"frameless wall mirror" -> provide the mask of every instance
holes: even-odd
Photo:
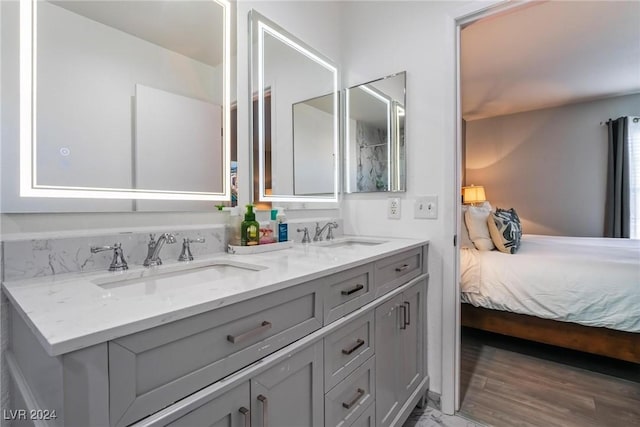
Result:
[[[222,201],[230,200],[230,32],[230,3],[226,0],[186,1],[158,0],[143,1],[51,0],[20,0],[20,192],[23,197],[99,198]]]
[[[406,73],[402,72],[387,77],[347,89],[345,95],[345,189],[347,193],[361,192],[397,192],[406,191],[405,124],[405,111]]]
[[[253,137],[257,147],[253,156],[256,190],[253,202],[335,202],[338,196],[339,99],[337,66],[330,60],[276,24],[252,10],[250,14],[251,27],[251,67],[253,103]]]

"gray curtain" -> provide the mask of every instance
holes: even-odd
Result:
[[[608,129],[608,161],[605,216],[605,237],[630,238],[630,175],[629,152],[629,134],[628,117],[622,117],[615,120],[611,120],[607,123]]]

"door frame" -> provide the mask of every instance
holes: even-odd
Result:
[[[461,91],[460,77],[461,73],[461,40],[460,33],[463,28],[474,22],[487,17],[497,15],[518,8],[535,5],[536,1],[532,0],[488,0],[474,2],[465,5],[450,14],[447,24],[447,29],[451,37],[453,52],[453,66],[455,78],[453,86],[453,105],[454,129],[453,152],[453,174],[450,181],[453,185],[452,192],[454,202],[453,211],[455,217],[452,222],[453,226],[454,243],[451,247],[453,252],[451,258],[453,262],[453,266],[445,266],[444,271],[443,307],[450,307],[454,309],[443,312],[442,361],[442,380],[441,409],[443,413],[452,415],[460,409],[460,352],[461,348],[460,289],[459,239],[461,227],[461,189],[462,167],[462,128]]]

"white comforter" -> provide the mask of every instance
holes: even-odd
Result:
[[[461,273],[462,300],[478,306],[552,319],[633,332],[640,332],[640,240],[524,235],[520,250],[514,255],[493,251],[461,250]]]

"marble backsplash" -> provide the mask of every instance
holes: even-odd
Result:
[[[65,235],[61,232],[53,236],[25,236],[25,238],[13,238],[2,242],[2,265],[1,272],[3,281],[28,279],[38,277],[78,272],[107,271],[113,257],[113,251],[108,251],[92,254],[90,250],[91,246],[103,246],[121,243],[125,259],[130,266],[140,266],[146,257],[150,232],[158,235],[167,232],[174,234],[177,243],[164,245],[160,257],[165,263],[176,261],[181,252],[183,239],[188,238],[192,239],[205,238],[205,243],[192,243],[190,247],[194,258],[225,252],[227,239],[225,225],[203,226],[165,227],[161,229],[147,228],[124,232],[103,232],[90,235]],[[306,227],[313,238],[316,222],[323,224],[330,220],[338,221],[339,227],[334,232],[335,238],[343,235],[343,224],[341,219],[315,218],[314,219],[294,220],[289,221],[289,239],[300,243],[303,235],[295,230]]]
[[[157,230],[147,229],[143,231],[81,236],[17,240],[3,241],[3,280],[16,280],[74,272],[107,271],[113,257],[113,251],[108,251],[92,254],[90,250],[91,246],[103,246],[121,243],[125,259],[130,266],[142,264],[148,252],[149,233],[158,234],[166,232],[174,234],[177,243],[164,245],[161,254],[162,260],[177,260],[182,248],[183,238],[205,238],[205,243],[191,243],[191,251],[195,257],[224,251],[226,247],[226,237],[224,224],[208,227],[193,228],[193,227]]]

